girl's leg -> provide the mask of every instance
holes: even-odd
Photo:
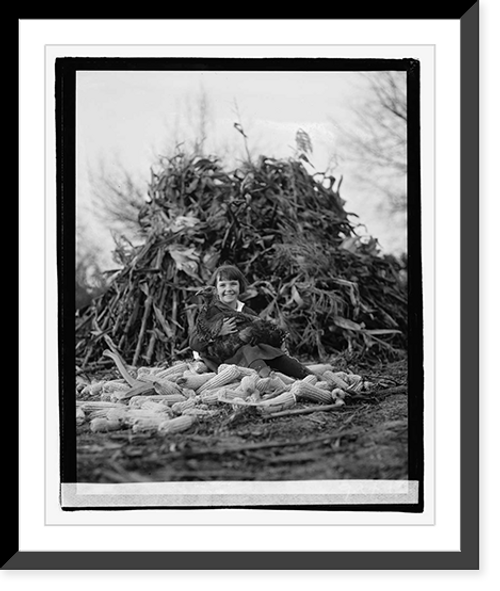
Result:
[[[307,368],[295,359],[285,355],[273,359],[266,362],[274,369],[293,378],[301,379],[313,373]]]

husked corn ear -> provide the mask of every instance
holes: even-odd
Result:
[[[189,364],[186,362],[178,362],[180,363],[175,363],[171,366],[161,370],[155,376],[155,378],[160,380],[166,378],[171,378],[174,376],[182,375],[184,371],[189,370]]]
[[[174,382],[170,380],[166,379],[155,379],[153,382],[154,389],[157,394],[164,395],[181,394],[182,390],[180,386]]]
[[[254,375],[244,376],[241,380],[236,390],[245,396],[249,396],[257,390],[257,383],[260,379],[257,373]]]
[[[252,368],[249,368],[241,366],[238,366],[239,371],[241,376],[252,376],[257,375],[258,377],[258,371]]]
[[[164,416],[155,416],[153,417],[146,417],[136,418],[133,422],[132,426],[132,430],[134,433],[157,430],[160,424],[166,420]]]
[[[302,381],[306,383],[311,383],[309,384],[315,385],[318,380],[318,378],[314,375],[310,374],[305,377],[304,377]]]
[[[141,406],[142,409],[148,411],[162,413],[169,412],[169,407],[162,403],[157,401],[151,400],[146,400]],[[176,403],[174,404],[178,404],[180,403]]]
[[[141,408],[146,401],[153,401],[161,404],[166,407],[173,404],[173,403],[185,400],[184,396],[177,394],[171,395],[140,395],[132,397],[129,402],[129,408]]]
[[[204,408],[192,407],[194,408],[188,408],[184,410],[182,414],[185,415],[192,415],[198,417],[209,417],[214,416],[218,414],[218,410],[212,410]]]
[[[91,408],[112,408],[116,407],[116,404],[109,401],[93,400],[76,400],[76,406],[81,408],[85,410]]]
[[[142,409],[129,409],[126,415],[124,420],[127,424],[132,425],[143,420],[164,420],[170,416],[171,416],[172,411],[166,408],[165,408],[163,412],[158,412],[147,409],[140,408]]]
[[[116,408],[114,409],[109,409],[106,413],[106,418],[111,421],[124,421],[127,415],[127,409],[125,408]]]
[[[190,365],[191,371],[202,374],[209,371],[207,366],[206,365],[203,361],[198,360],[196,361]]]
[[[233,366],[235,365],[222,363],[218,366],[217,371],[218,374],[222,373],[228,369],[236,366]]]
[[[168,404],[170,406],[178,402],[182,402],[188,399],[187,398],[187,397],[182,394],[171,394],[169,395],[164,395],[164,402]]]
[[[91,409],[87,411],[88,418],[90,419],[102,417],[100,418],[106,418],[107,415],[109,411],[108,409]]]
[[[334,388],[336,389],[332,390],[331,395],[333,400],[342,399],[344,399],[346,395],[346,392],[343,390],[339,388]]]
[[[102,390],[105,383],[105,382],[106,381],[102,380],[100,381],[96,381],[92,382],[85,387],[83,388],[82,393],[92,395],[92,396],[100,394]]]
[[[333,371],[334,369],[332,365],[330,364],[313,364],[311,365],[307,365],[306,367],[311,371],[316,374],[324,374],[325,371]]]
[[[157,367],[141,367],[137,369],[137,379],[140,380],[144,378],[146,379],[148,378],[152,378],[158,374],[162,371],[163,371],[163,368]]]
[[[261,378],[257,381],[256,387],[258,391],[262,394],[266,394],[271,393],[278,394],[283,392],[287,390],[290,386],[285,384],[278,376],[273,376],[275,377]]]
[[[280,372],[274,372],[276,377],[279,377],[284,384],[287,385],[291,385],[295,383],[296,379],[286,375]]]
[[[225,387],[217,390],[218,396],[218,400],[230,400],[238,398],[239,399],[245,399],[248,395],[243,392],[236,389],[233,389]]]
[[[298,381],[292,386],[290,391],[294,393],[298,399],[306,399],[328,404],[332,402],[331,393],[326,391],[311,384],[302,380]]]
[[[202,374],[196,374],[184,375],[177,379],[177,384],[183,388],[191,389],[196,391],[204,384],[209,380],[217,375],[215,372],[209,372]]]
[[[196,401],[194,398],[190,398],[184,401],[174,403],[171,408],[174,413],[178,414],[182,414],[185,409],[192,408],[196,405]]]
[[[92,419],[90,423],[90,429],[94,432],[104,432],[116,430],[121,428],[121,423],[117,420],[109,420],[105,418],[101,417],[97,417]]]
[[[83,378],[80,376],[76,376],[75,380],[76,384],[76,390],[77,392],[81,392],[88,384],[88,381]]]
[[[234,381],[239,380],[241,374],[237,366],[233,365],[230,365],[206,382],[202,386],[198,388],[198,394],[215,388],[224,386],[233,382]]]
[[[218,400],[219,390],[221,389],[218,388],[214,389],[208,390],[200,394],[199,394],[201,402],[204,404],[210,405],[217,404]]]
[[[192,427],[197,421],[196,415],[181,415],[181,416],[166,420],[159,424],[158,429],[159,433],[175,433],[184,431]]]
[[[80,407],[79,406],[76,410],[76,424],[79,426],[85,423],[86,419],[86,416],[84,410]]]
[[[327,371],[323,373],[323,379],[325,380],[335,388],[339,388],[343,390],[347,389],[348,385],[346,381],[342,377],[335,373],[331,371]]]
[[[109,380],[111,381],[104,382],[102,386],[102,392],[105,393],[119,391],[126,391],[130,389],[130,385],[126,381],[122,380]]]
[[[186,388],[182,388],[181,392],[183,393],[181,394],[187,398],[195,398],[197,395],[195,390]]]
[[[105,417],[96,417],[91,420],[90,424],[90,428],[92,432],[102,432],[107,431],[108,421]]]
[[[363,390],[363,380],[361,376],[354,374],[346,374],[345,379],[346,386],[343,389],[350,393],[355,393],[359,392]]]
[[[297,402],[297,398],[295,394],[291,390],[282,393],[271,399],[266,401],[261,402],[258,407],[263,413],[269,413],[278,412],[295,406]]]

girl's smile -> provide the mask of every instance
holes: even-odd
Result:
[[[216,285],[218,296],[221,301],[225,303],[230,304],[236,303],[240,290],[239,281],[235,280],[218,280]]]

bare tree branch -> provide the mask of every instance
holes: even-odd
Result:
[[[407,121],[406,78],[404,72],[385,71],[366,74],[368,93],[354,109],[354,123],[349,126],[343,125],[336,121],[332,121],[338,133],[339,139],[339,146],[343,159],[351,162],[357,170],[356,175],[365,186],[372,187],[384,195],[392,211],[404,211],[406,207],[407,145]]]

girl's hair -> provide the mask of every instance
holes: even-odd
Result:
[[[232,265],[222,265],[216,269],[212,277],[211,283],[214,285],[216,284],[218,279],[233,281],[237,280],[240,285],[240,293],[244,293],[247,288],[247,282],[243,274],[236,266]]]

